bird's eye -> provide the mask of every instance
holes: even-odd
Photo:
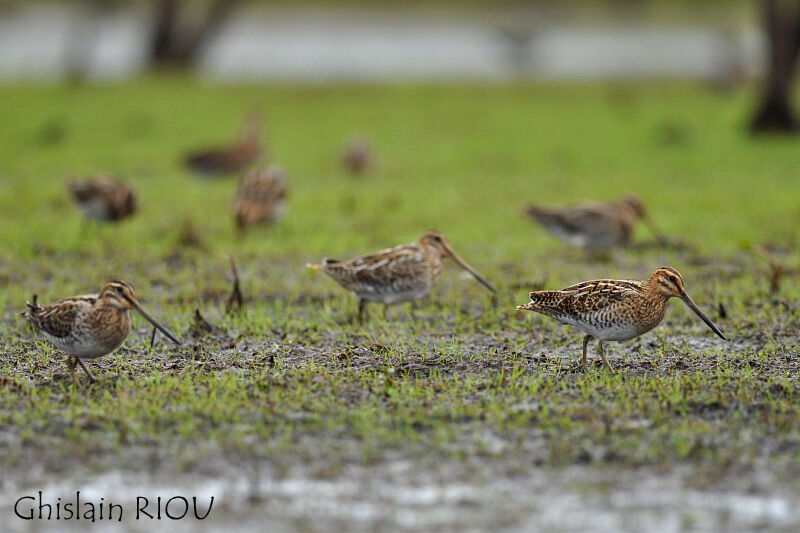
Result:
[[[118,286],[117,285],[116,290],[121,293],[123,292],[123,291],[122,287]]]
[[[669,281],[674,282],[676,282],[676,277],[674,275],[670,275],[669,277]]]
[[[441,237],[437,236],[435,236],[434,239],[439,242],[441,242]]]

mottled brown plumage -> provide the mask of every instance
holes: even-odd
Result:
[[[593,338],[599,340],[598,351],[605,364],[611,368],[604,355],[603,342],[628,340],[643,334],[657,326],[664,318],[667,302],[672,297],[680,297],[719,337],[726,339],[721,331],[697,306],[685,291],[682,276],[673,267],[661,267],[646,280],[614,280],[608,279],[588,281],[576,284],[559,291],[545,291],[531,292],[529,304],[519,305],[517,309],[534,311],[555,319],[562,323],[575,326],[587,333],[583,345],[582,364],[586,368],[586,350],[589,340]]]
[[[204,149],[188,154],[185,158],[185,163],[188,168],[199,175],[209,177],[236,173],[255,163],[262,154],[260,116],[254,114],[246,123],[241,139],[233,145],[222,147]]]
[[[85,216],[102,222],[106,221],[117,222],[135,213],[137,209],[136,196],[132,189],[122,181],[112,176],[98,176],[82,181],[73,180],[67,183],[68,189],[74,201]]]
[[[497,289],[455,253],[446,237],[439,232],[428,231],[416,242],[387,249],[345,261],[339,261],[326,258],[320,265],[310,265],[315,269],[323,271],[343,287],[355,294],[359,301],[359,321],[363,320],[364,307],[367,301],[380,302],[387,306],[394,303],[417,300],[427,295],[439,277],[442,266],[442,258],[448,256],[470,273],[481,283],[493,292]]]
[[[593,202],[561,208],[547,208],[531,205],[526,208],[527,215],[541,223],[550,233],[571,245],[595,251],[629,244],[637,220],[643,220],[660,241],[666,242],[648,218],[643,204],[637,196],[629,195],[616,202],[605,203]]]
[[[44,335],[47,340],[68,355],[68,367],[75,381],[74,368],[76,362],[80,364],[91,380],[93,378],[80,359],[92,359],[108,354],[120,346],[130,332],[131,326],[130,309],[135,309],[145,318],[175,343],[180,344],[179,340],[141,308],[137,300],[132,285],[118,281],[112,281],[105,286],[101,293],[67,298],[48,306],[41,306],[36,303],[36,297],[27,304],[29,310],[22,314]]]
[[[236,224],[241,229],[245,229],[253,225],[261,223],[274,223],[284,216],[286,209],[285,201],[287,193],[286,174],[280,169],[276,167],[271,167],[265,170],[252,170],[241,182],[234,207]]]

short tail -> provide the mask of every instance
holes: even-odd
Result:
[[[526,304],[517,306],[516,310],[527,310],[549,315],[555,310],[553,306],[557,306],[557,302],[563,295],[557,291],[538,291],[529,293],[530,302]]]
[[[328,267],[340,262],[340,261],[333,259],[328,258],[324,258],[320,264],[312,264],[310,263],[306,264],[306,268],[315,270],[319,271],[324,270]]]
[[[530,203],[523,211],[525,215],[536,220],[541,221],[550,213],[546,210]]]
[[[315,264],[307,263],[305,266],[308,271],[325,271],[328,267],[340,262],[334,259],[324,258],[320,264]]]
[[[38,297],[36,294],[33,294],[32,301],[26,302],[26,306],[29,307],[27,311],[20,313],[20,316],[27,317],[30,312],[39,310],[40,308],[37,303]]]

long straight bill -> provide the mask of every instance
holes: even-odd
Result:
[[[682,298],[689,308],[693,310],[718,336],[724,340],[728,340],[726,338],[720,330],[699,308],[693,301],[687,293],[682,291]]]
[[[662,231],[656,226],[650,217],[645,215],[640,218],[656,238],[660,245],[666,247],[676,247],[675,243],[674,243],[664,235]]]
[[[135,301],[131,301],[131,303],[138,312],[155,327],[176,344],[180,345],[181,341],[174,335],[152,317]]]
[[[469,272],[482,284],[491,291],[496,293],[497,291],[495,287],[487,280],[482,276],[472,267],[456,254],[452,248],[448,246],[447,249],[448,255],[458,264],[463,268]]]

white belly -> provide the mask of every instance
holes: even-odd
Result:
[[[636,327],[633,323],[620,323],[607,326],[596,326],[570,318],[563,318],[558,319],[563,323],[577,327],[597,340],[608,341],[625,341],[637,337],[639,333]]]
[[[79,207],[86,217],[101,221],[106,221],[109,217],[107,204],[99,198],[93,198],[86,201],[79,203]]]
[[[369,301],[387,304],[391,304],[409,301],[415,301],[427,295],[430,291],[430,287],[429,287],[412,290],[393,292],[395,291],[375,292],[363,292],[357,293],[358,298]]]
[[[550,233],[564,241],[571,246],[584,248],[587,247],[588,241],[586,234],[582,233],[573,233],[564,231],[561,227],[553,225],[553,227],[549,227]]]
[[[284,218],[288,210],[286,203],[284,201],[280,201],[274,209],[272,215],[269,220],[272,222],[276,222]]]
[[[109,346],[104,346],[87,339],[81,340],[70,337],[64,338],[52,336],[45,332],[43,332],[44,337],[55,346],[63,351],[68,355],[77,357],[83,359],[92,359],[100,357],[109,353],[118,347],[117,345],[109,350]]]

